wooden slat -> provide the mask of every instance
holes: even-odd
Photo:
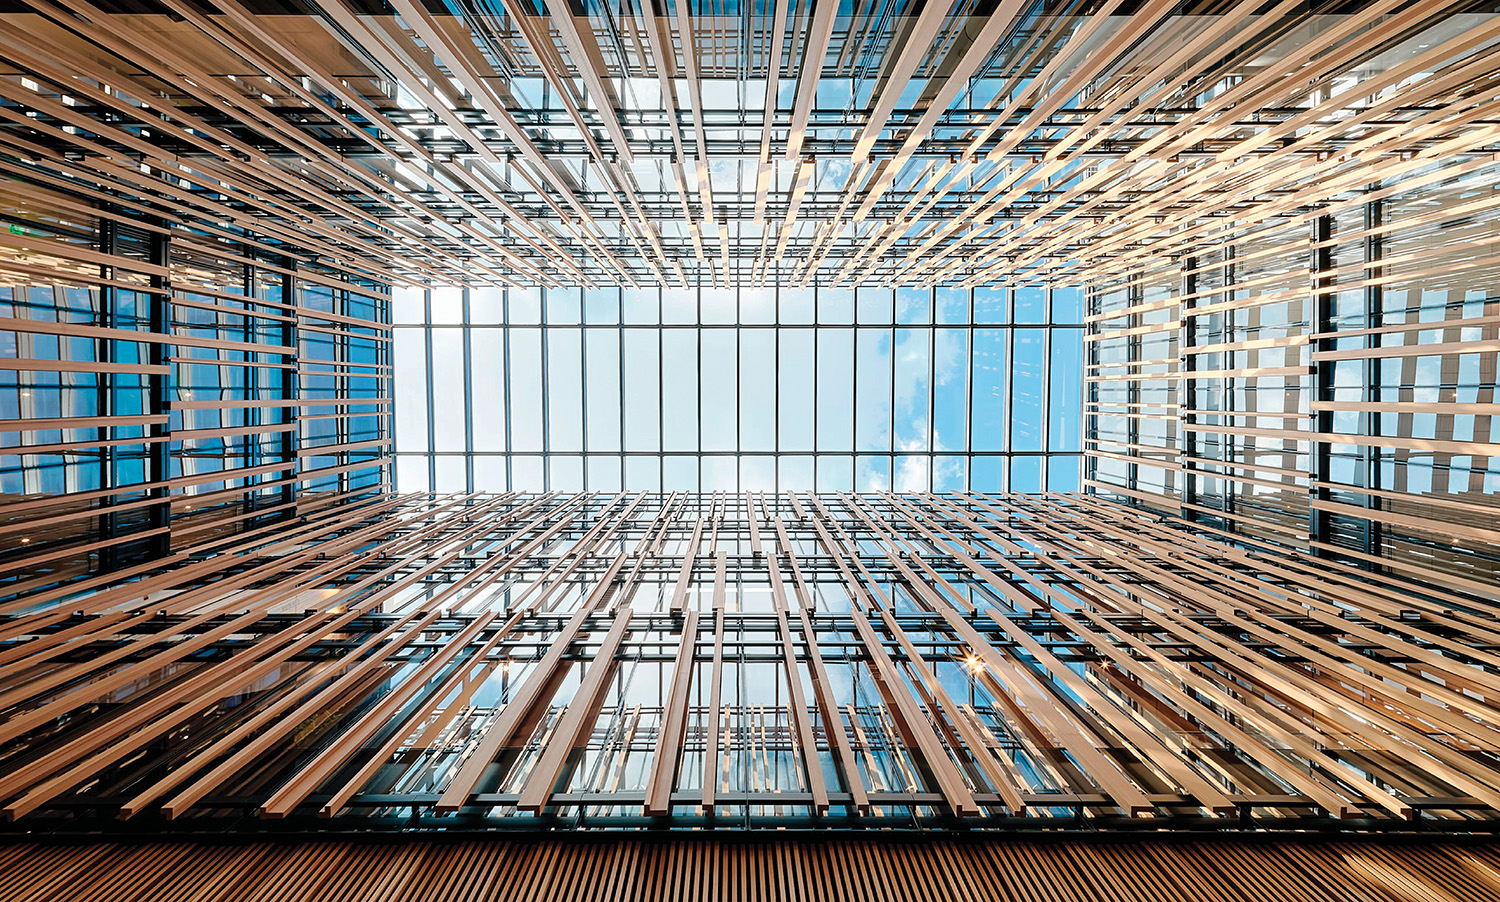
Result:
[[[575,748],[584,742],[592,730],[608,686],[608,680],[616,670],[615,657],[629,625],[631,611],[627,608],[616,616],[597,653],[574,696],[552,733],[551,741],[544,747],[523,788],[517,806],[522,811],[537,813],[548,804],[565,764]]]
[[[882,824],[893,810],[910,810],[915,823],[1109,827],[1129,818],[1162,830],[1344,823],[1346,829],[1405,829],[1409,819],[1481,821],[1500,807],[1490,752],[1500,748],[1494,590],[1479,582],[1312,558],[1263,541],[1197,531],[1091,496],[890,495],[798,496],[804,520],[767,516],[761,558],[713,548],[722,499],[552,493],[309,500],[300,519],[243,529],[238,508],[185,511],[194,536],[182,553],[110,574],[23,581],[23,595],[0,604],[0,757],[47,742],[48,754],[15,757],[0,780],[0,808],[23,824],[68,825],[67,812],[86,804],[151,824],[154,817],[213,823],[253,805],[271,819],[317,810],[339,829],[379,810],[411,809],[413,829],[442,829],[512,817],[614,819],[682,816],[804,818],[808,825]],[[696,539],[713,562],[712,612],[670,605],[683,560],[658,552]],[[550,721],[546,712],[578,659],[579,637],[606,632],[572,702]],[[655,748],[635,790],[624,789],[642,734],[656,723]],[[694,686],[702,616],[714,618],[703,686]],[[26,555],[36,567],[65,565],[67,545]],[[523,744],[522,768],[504,783],[490,783]],[[684,763],[703,768],[701,787],[678,789]],[[603,706],[626,660],[623,705]],[[584,778],[559,782],[575,760],[598,763]],[[777,688],[738,669],[775,668]],[[124,766],[137,776],[98,798]],[[728,611],[730,580],[750,590]],[[840,779],[825,778],[825,753]]]
[[[545,656],[534,666],[527,679],[475,747],[463,766],[454,776],[436,806],[439,811],[455,811],[466,802],[470,793],[500,749],[508,745],[523,721],[543,699],[543,691],[558,678],[558,671],[565,671],[570,665],[562,662],[562,658],[602,599],[604,592],[610,587],[627,558],[621,553],[615,559],[587,600],[562,629]]]
[[[672,681],[664,700],[666,709],[658,734],[658,739],[646,788],[646,814],[654,816],[670,814],[672,792],[678,768],[680,750],[689,715],[688,702],[696,667],[695,656],[698,639],[698,612],[689,610],[683,617],[680,648],[674,664]]]

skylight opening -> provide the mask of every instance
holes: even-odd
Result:
[[[399,491],[558,490],[1074,491],[1079,487],[1082,386],[1082,293],[1078,288],[794,289],[775,288],[517,289],[398,289],[394,295],[397,483]]]

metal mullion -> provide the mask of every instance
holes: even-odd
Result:
[[[780,314],[780,283],[773,286],[773,321],[775,325],[773,345],[773,374],[772,378],[773,394],[773,489],[779,499],[781,488],[781,478],[782,448],[780,432],[780,400],[781,390],[780,375],[781,341],[783,332]],[[814,285],[814,304],[816,304],[816,289]]]
[[[734,293],[736,316],[734,361],[736,378],[734,387],[736,404],[735,409],[734,425],[736,454],[735,483],[736,491],[746,490],[743,481],[743,445],[740,426],[743,413],[743,397],[744,369],[741,354],[741,327],[743,319],[742,297],[739,287],[736,283],[731,289]],[[701,488],[702,463],[700,459],[699,467]],[[700,301],[700,323],[701,321],[701,299]],[[702,372],[700,363],[700,382]],[[726,280],[730,275],[726,271]]]
[[[511,370],[513,363],[510,340],[509,307],[509,288],[503,288],[501,296],[501,317],[502,351],[504,358],[504,365],[502,369],[502,388],[505,414],[503,422],[505,454],[504,458],[505,474],[505,486],[507,491],[514,491],[513,456],[514,450],[512,424],[514,415],[511,400]]]
[[[1082,475],[1084,482],[1082,489],[1084,493],[1091,494],[1094,490],[1087,484],[1097,479],[1097,458],[1090,451],[1090,441],[1097,439],[1097,383],[1088,379],[1083,379],[1082,399],[1084,406],[1082,413],[1080,449],[1083,455]],[[1084,286],[1084,318],[1086,323],[1082,337],[1086,339],[1090,334],[1097,334],[1098,325],[1088,319],[1098,313],[1097,293],[1094,282],[1090,281]],[[1083,361],[1085,374],[1091,373],[1098,360],[1097,342],[1084,341]]]
[[[356,337],[350,329],[343,329],[339,338],[341,343],[342,359],[347,362],[352,360],[353,343]],[[345,404],[345,416],[337,419],[346,442],[353,442],[355,433],[353,418],[347,414],[351,405]],[[356,383],[355,368],[346,366],[343,385],[340,397],[349,399]],[[353,293],[346,289],[341,292],[338,313],[344,316],[350,316],[350,301]],[[342,488],[346,490],[351,489],[355,472],[349,469],[338,476]],[[344,463],[350,463],[353,452],[344,452]]]
[[[334,337],[334,361],[349,361],[351,348],[348,330],[340,329]],[[339,367],[335,366],[335,396],[347,400],[352,384],[351,378],[347,374],[349,367],[343,367],[344,373],[338,373]],[[334,288],[331,292],[330,304],[335,314],[343,316],[348,314],[348,291]],[[335,432],[339,446],[352,442],[351,426],[348,416],[335,418]],[[348,490],[352,477],[351,471],[343,471],[334,476],[339,490]],[[337,463],[349,464],[351,452],[341,452],[342,460]]]
[[[658,462],[658,491],[665,489],[665,456],[664,413],[664,332],[662,328],[664,317],[664,306],[662,294],[662,288],[659,284],[656,288],[657,300],[657,315],[656,320],[657,330],[658,364],[657,374],[658,392],[658,438],[657,442]],[[695,274],[694,282],[695,290],[700,281],[700,276]]]
[[[936,345],[935,341],[937,325],[936,308],[937,300],[935,287],[931,287],[929,292],[928,353],[927,433],[926,448],[929,454],[927,490],[931,491],[935,489],[936,462],[935,457],[935,405],[936,383]]]
[[[965,434],[965,449],[971,456],[974,443],[973,403],[974,391],[974,368],[976,331],[974,298],[976,289],[970,288],[968,292],[968,320],[966,338],[967,375],[966,379],[964,424]],[[965,492],[972,491],[972,456],[967,465],[964,484]]]
[[[1223,488],[1221,492],[1221,509],[1224,514],[1223,527],[1226,531],[1237,532],[1239,520],[1230,516],[1235,512],[1236,501],[1231,479],[1222,477]],[[1234,300],[1233,288],[1236,278],[1235,245],[1231,243],[1224,248],[1224,266],[1222,277],[1225,301]],[[1221,406],[1224,412],[1222,418],[1227,420],[1230,412],[1234,410],[1233,387],[1234,377],[1225,377],[1221,389]],[[1220,437],[1220,455],[1229,470],[1235,458],[1235,435],[1229,434]],[[1227,311],[1222,316],[1222,340],[1226,345],[1235,343],[1234,311]]]
[[[298,306],[298,290],[295,259],[287,258],[283,260],[284,271],[281,276],[282,302],[294,313],[281,324],[281,340],[283,345],[291,347],[299,357],[294,357],[292,363],[300,362],[299,339],[295,312]],[[300,381],[296,366],[281,370],[280,385],[282,401],[294,402],[300,398]],[[281,463],[291,466],[296,465],[299,440],[298,428],[281,433],[280,446]],[[286,507],[282,517],[289,520],[296,515],[295,502],[297,485],[295,480],[288,480],[282,484],[280,504]],[[296,424],[300,415],[298,407],[290,406],[284,409],[282,425]],[[393,409],[390,417],[394,420]]]
[[[583,490],[587,491],[589,487],[589,472],[590,450],[588,438],[587,373],[588,332],[585,311],[586,300],[583,295],[584,289],[579,288],[580,311],[578,330],[580,355],[580,401],[581,469]]]
[[[1379,263],[1383,258],[1383,234],[1378,231],[1384,223],[1385,201],[1377,199],[1366,203],[1364,210],[1366,235],[1363,246],[1368,283],[1364,289],[1365,320],[1361,327],[1371,330],[1364,338],[1365,349],[1379,348],[1381,337],[1373,331],[1383,326],[1383,284],[1379,280],[1385,273],[1385,267],[1368,265]],[[1363,484],[1366,489],[1381,490],[1380,450],[1371,442],[1360,447]],[[1378,403],[1381,399],[1380,364],[1371,355],[1361,360],[1363,400],[1368,403]],[[1382,556],[1383,527],[1380,521],[1367,517],[1364,521],[1363,535],[1364,553],[1373,559]],[[1364,419],[1362,433],[1373,436],[1380,434],[1380,413],[1364,412],[1359,415]],[[1364,493],[1365,505],[1374,511],[1382,508],[1381,498],[1372,491]],[[1384,570],[1372,560],[1363,560],[1363,566],[1378,571]]]
[[[703,394],[704,389],[702,343],[703,332],[702,317],[702,288],[700,280],[695,286],[695,320],[694,333],[696,337],[695,348],[696,359],[695,376],[697,383],[695,398],[696,410],[696,450],[697,484],[700,492],[703,485]],[[739,323],[738,301],[736,292],[736,328]],[[738,488],[738,470],[736,466],[736,488]],[[665,451],[664,439],[662,445]]]
[[[812,333],[813,361],[812,445],[813,457],[813,490],[818,492],[820,479],[819,468],[819,454],[821,450],[819,442],[819,415],[820,387],[819,350],[821,335],[820,291],[815,284],[813,300],[813,329]],[[851,298],[857,306],[857,289],[851,289]]]
[[[1051,389],[1051,364],[1052,342],[1054,331],[1052,323],[1052,287],[1043,288],[1044,320],[1042,328],[1042,370],[1040,374],[1040,455],[1038,488],[1040,492],[1046,492],[1050,468],[1050,427]]]
[[[437,491],[436,480],[435,420],[436,399],[433,378],[432,306],[431,287],[423,287],[424,321],[427,325],[424,330],[427,408],[427,441],[429,477],[428,482],[429,491]]]
[[[118,289],[108,283],[115,278],[114,266],[101,265],[99,269],[99,325],[108,329],[117,328]],[[95,376],[99,416],[107,422],[115,413],[114,395],[117,376],[102,373]],[[105,444],[100,450],[99,486],[103,489],[118,488],[118,450],[113,444]],[[99,539],[112,540],[117,534],[117,517],[108,510],[115,505],[115,495],[109,492],[100,501],[101,513],[98,520]],[[99,221],[98,245],[101,253],[111,257],[117,254],[118,229],[113,219],[101,217]],[[112,543],[103,545],[99,553],[99,571],[106,572],[114,569],[118,555],[116,546]],[[116,362],[115,343],[112,338],[97,339],[96,354],[101,362],[108,364]],[[112,437],[105,431],[104,438]]]
[[[380,395],[393,399],[383,415],[376,410],[378,420],[377,433],[387,440],[392,451],[392,461],[381,466],[381,487],[387,492],[395,491],[395,467],[394,454],[396,446],[394,431],[395,418],[394,413],[394,362],[393,300],[391,287],[386,285],[384,292],[383,310],[379,320],[385,327],[390,340],[385,342],[377,342],[377,361],[388,368],[380,380]]]
[[[171,471],[170,444],[170,422],[157,422],[151,424],[149,434],[157,440],[151,444],[147,453],[147,481],[159,486],[148,491],[153,500],[148,513],[148,529],[159,530],[149,541],[153,556],[163,557],[170,553],[171,545],[170,527],[171,519],[170,489],[166,487]],[[149,263],[163,268],[169,275],[151,275],[150,286],[157,290],[148,295],[149,313],[149,331],[159,334],[171,334],[172,328],[170,263],[171,241],[167,232],[152,232],[149,238]],[[148,377],[147,406],[149,415],[165,417],[170,414],[170,395],[173,376],[169,374],[154,373]],[[150,342],[148,346],[148,363],[157,366],[172,366],[169,362],[173,346],[163,342]]]
[[[1311,287],[1309,352],[1331,350],[1335,342],[1332,332],[1333,280],[1327,273],[1333,268],[1332,249],[1328,246],[1334,231],[1332,216],[1324,212],[1312,221],[1310,239],[1312,244],[1310,264]],[[1333,412],[1325,407],[1313,409],[1310,416],[1312,431],[1309,480],[1310,498],[1314,502],[1331,500],[1332,495],[1327,486],[1332,477],[1331,446],[1326,437],[1333,431]],[[1313,556],[1325,556],[1329,553],[1324,546],[1332,539],[1331,518],[1327,511],[1313,504],[1308,507],[1308,536]],[[1320,361],[1313,364],[1310,371],[1310,393],[1314,402],[1327,402],[1333,400],[1333,361]]]
[[[254,344],[254,318],[251,314],[255,282],[255,269],[248,260],[241,264],[242,290],[245,297],[243,323],[241,331],[242,340],[247,344]],[[246,365],[241,368],[245,389],[245,398],[254,400],[259,398],[259,383],[257,370],[248,352],[241,352]],[[244,437],[244,443],[241,454],[241,466],[248,471],[260,463],[259,455],[260,439],[247,433]],[[246,512],[255,510],[257,497],[254,486],[263,477],[247,476],[243,487],[242,504]],[[247,408],[243,414],[245,428],[260,424],[260,411],[255,408]],[[246,247],[242,249],[248,258],[254,259],[256,252],[255,247]],[[221,427],[227,425],[223,422],[226,412],[221,411],[219,415]],[[216,322],[219,314],[215,313]]]
[[[474,456],[474,412],[472,378],[473,372],[471,302],[470,288],[464,287],[461,292],[461,313],[463,325],[462,340],[462,349],[463,357],[462,366],[464,385],[465,475],[466,491],[470,493],[475,492],[475,483],[473,462]]]
[[[697,453],[697,488],[703,489],[703,287],[700,283],[697,292]],[[732,445],[737,453],[739,449],[739,320],[739,288],[732,288],[735,298],[735,369],[735,440]],[[735,485],[728,491],[739,492],[739,455],[735,454]],[[714,272],[714,259],[708,257],[708,273]],[[712,215],[705,212],[705,216]]]
[[[1007,289],[1006,293],[1007,317],[1008,323],[1003,332],[1006,365],[1002,370],[1001,376],[1004,380],[1004,387],[1002,393],[1002,426],[1003,430],[1002,449],[1004,455],[1003,474],[1001,484],[1001,491],[1011,491],[1013,486],[1012,472],[1013,454],[1015,445],[1013,416],[1015,355],[1015,335],[1013,289]]]
[[[889,359],[888,418],[887,447],[888,455],[888,488],[893,489],[895,481],[895,458],[896,454],[895,421],[895,373],[898,339],[896,308],[897,308],[896,295],[899,289],[892,289]]]
[[[551,428],[549,383],[551,365],[548,340],[547,295],[549,289],[543,286],[538,289],[539,294],[540,338],[540,376],[542,443],[543,492],[551,491],[551,449],[550,434]]]
[[[696,456],[699,452],[690,449],[678,451],[633,451],[625,452],[626,457],[654,457],[659,454],[669,457],[687,457]],[[808,452],[822,457],[843,457],[857,453],[853,448],[841,448],[819,452]],[[701,453],[705,457],[731,457],[742,453],[736,450],[706,450]],[[977,450],[970,453],[975,457],[1005,457],[1009,452],[999,451],[983,451]],[[907,456],[940,456],[949,452],[935,452],[927,450],[916,450],[903,453]],[[505,451],[476,451],[474,457],[505,456]],[[1041,456],[1046,452],[1025,451],[1015,452],[1016,456]],[[397,452],[401,456],[420,456],[422,452]],[[873,452],[874,456],[881,456],[887,452]]]
[[[620,479],[620,485],[623,489],[626,485],[625,388],[626,384],[625,357],[623,288],[616,288],[617,352],[617,360],[619,373],[618,412],[617,424],[618,438],[618,463]]]
[[[1126,488],[1132,491],[1138,491],[1139,463],[1133,462],[1139,458],[1139,422],[1134,416],[1127,419],[1127,435],[1131,450],[1131,462],[1127,464]],[[1130,281],[1127,290],[1127,307],[1134,308],[1143,303],[1144,292],[1138,276]],[[1141,354],[1140,337],[1132,333],[1126,340],[1127,349],[1126,362],[1139,362]],[[1129,409],[1136,410],[1141,398],[1141,388],[1139,380],[1130,380],[1127,385],[1127,400]],[[1134,313],[1127,317],[1127,326],[1133,329],[1142,325],[1142,314]],[[1132,498],[1128,503],[1137,504]]]
[[[858,486],[858,475],[859,443],[858,428],[860,419],[858,401],[860,385],[858,364],[859,358],[860,323],[859,318],[859,293],[861,289],[856,285],[854,297],[852,343],[851,358],[852,366],[851,381],[854,397],[850,407],[851,439],[849,444],[853,452],[851,456],[851,491]]]
[[[1198,257],[1188,256],[1181,261],[1182,274],[1180,287],[1183,307],[1180,313],[1179,357],[1187,376],[1181,383],[1184,407],[1181,437],[1184,453],[1183,516],[1190,521],[1199,519],[1197,510],[1199,491],[1196,460],[1199,455],[1197,432],[1190,427],[1196,426],[1196,413],[1199,404],[1197,380],[1191,375],[1196,368],[1196,355],[1186,350],[1198,345],[1197,317],[1192,315],[1192,310],[1196,305]]]

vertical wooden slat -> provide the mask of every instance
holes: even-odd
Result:
[[[689,610],[683,617],[680,647],[674,666],[672,681],[664,701],[665,706],[650,774],[647,782],[645,811],[649,815],[658,816],[670,813],[672,792],[678,767],[679,753],[688,718],[688,702],[696,667],[695,656],[698,639],[698,612]]]

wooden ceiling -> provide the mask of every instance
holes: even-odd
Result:
[[[1024,900],[1158,902],[1211,899],[1310,902],[1500,899],[1500,853],[1493,843],[1359,844],[1348,842],[1080,842],[1051,837],[1032,841],[886,840],[866,836],[833,840],[786,836],[757,842],[695,837],[590,839],[584,842],[553,833],[543,837],[387,842],[362,838],[322,842],[120,841],[87,845],[16,843],[0,850],[11,898],[66,898],[83,902],[121,899],[331,902],[416,899],[444,901],[570,899],[594,902],[793,900],[899,899],[920,902]]]

